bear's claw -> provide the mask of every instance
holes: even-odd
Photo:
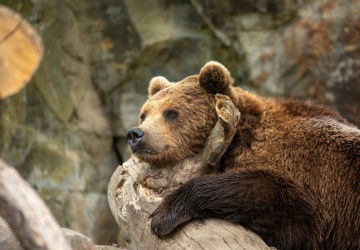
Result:
[[[170,211],[163,211],[167,209],[162,209],[160,206],[151,216],[152,219],[151,224],[151,230],[152,234],[154,234],[160,237],[161,237],[169,233],[175,229],[177,225],[176,221],[177,216]]]
[[[164,208],[163,206],[159,206],[150,217],[151,219],[152,217],[151,226],[151,233],[156,235],[160,237],[164,236],[170,233],[179,225],[188,221],[192,219],[192,216],[189,214],[181,215],[177,213],[172,209]]]

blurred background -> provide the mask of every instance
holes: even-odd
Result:
[[[115,168],[129,157],[126,145],[126,131],[137,124],[138,111],[147,97],[148,83],[153,76],[163,75],[171,81],[178,81],[189,75],[197,74],[202,66],[210,60],[218,60],[230,70],[238,86],[261,95],[276,97],[291,97],[310,98],[333,106],[352,123],[360,125],[360,0],[145,0],[0,0],[0,4],[7,5],[24,16],[41,34],[45,48],[44,59],[34,78],[22,92],[0,103],[0,157],[18,169],[22,175],[44,199],[61,226],[73,229],[92,238],[96,244],[110,244],[117,241],[118,232],[116,223],[109,211],[106,192],[109,180]]]

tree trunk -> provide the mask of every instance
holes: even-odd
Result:
[[[3,161],[0,158],[0,214],[8,224],[20,242],[24,249],[29,250],[69,250],[71,249],[68,244],[58,225],[48,209],[36,192],[32,189],[28,183],[24,181],[15,169],[9,166]]]
[[[167,168],[159,168],[132,158],[117,168],[111,179],[108,189],[108,198],[111,210],[119,226],[129,249],[245,249],[271,249],[256,234],[240,226],[222,220],[210,219],[203,221],[192,221],[178,228],[166,238],[160,238],[150,233],[150,224],[151,220],[149,217],[159,204],[164,196],[185,182],[200,175],[217,171],[218,162],[229,145],[236,131],[236,125],[240,118],[240,114],[229,98],[222,95],[216,95],[216,109],[218,116],[218,121],[207,141],[202,153],[177,165]]]
[[[109,184],[108,197],[111,210],[120,228],[128,249],[135,250],[148,249],[146,250],[165,249],[236,249],[270,249],[256,234],[240,226],[225,221],[213,219],[208,219],[204,221],[192,221],[180,227],[173,233],[169,236],[165,238],[160,238],[150,233],[150,224],[151,220],[149,217],[160,203],[162,199],[160,194],[165,194],[168,190],[153,190],[144,186],[142,180],[147,177],[152,176],[159,176],[164,171],[152,167],[146,163],[134,159],[130,159],[117,169],[113,175]],[[174,168],[178,170],[184,167],[188,170],[199,158],[191,160],[187,160],[185,164],[180,164]],[[194,177],[194,172],[189,176]],[[167,180],[169,184],[172,180]]]

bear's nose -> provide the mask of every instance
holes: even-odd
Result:
[[[136,147],[143,139],[144,133],[141,129],[137,128],[132,128],[128,131],[127,135],[128,143],[131,147]]]

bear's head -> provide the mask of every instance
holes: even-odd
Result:
[[[202,150],[209,135],[217,120],[217,116],[215,108],[215,96],[217,93],[232,96],[232,86],[233,80],[229,72],[224,66],[217,62],[208,62],[200,71],[199,75],[190,76],[177,83],[172,83],[163,77],[156,77],[151,80],[149,88],[149,98],[142,107],[139,118],[139,126],[133,128],[128,131],[128,142],[130,150],[133,154],[142,160],[151,164],[159,166],[166,166],[175,164],[198,153]]]

